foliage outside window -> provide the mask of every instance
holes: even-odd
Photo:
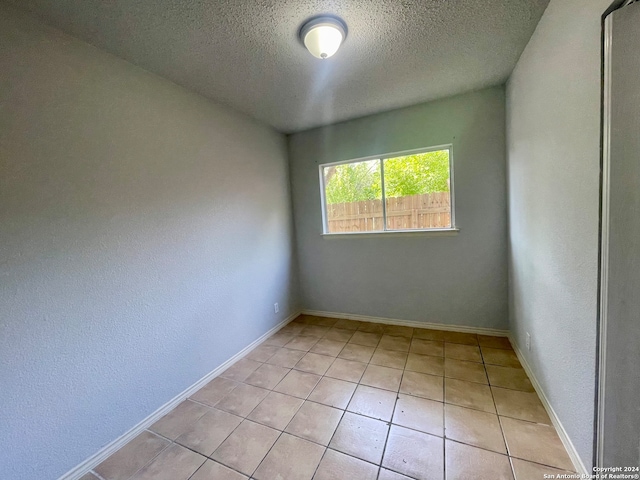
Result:
[[[325,165],[320,166],[323,192],[324,228],[325,233],[343,233],[412,230],[452,229],[451,160],[450,147],[406,155]]]

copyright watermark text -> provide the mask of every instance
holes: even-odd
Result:
[[[565,474],[544,474],[543,478],[556,480],[561,479],[596,480],[616,480],[621,479],[636,480],[640,479],[640,467],[595,467],[592,474],[567,473]]]

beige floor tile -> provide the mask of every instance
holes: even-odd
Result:
[[[546,478],[561,478],[559,474],[569,475],[573,472],[558,469],[514,458],[511,459],[515,476],[515,480],[540,480]]]
[[[393,325],[386,325],[384,329],[384,334],[387,335],[403,337],[410,338],[413,336],[414,328],[405,326]]]
[[[278,431],[251,421],[245,420],[241,424],[222,444],[213,454],[211,458],[216,461],[249,476],[253,473],[263,459],[276,441],[280,434]]]
[[[298,361],[306,354],[304,351],[297,350],[293,350],[286,348],[282,348],[272,356],[266,363],[276,365],[287,368],[293,368]]]
[[[479,347],[474,345],[469,345],[450,343],[444,343],[444,356],[448,358],[467,361],[482,363],[482,358]]]
[[[274,391],[301,398],[306,399],[318,383],[321,377],[310,373],[293,370],[274,388]]]
[[[169,441],[150,432],[144,431],[96,467],[93,470],[106,480],[126,480],[157,456],[160,452],[170,445]]]
[[[444,359],[440,357],[414,354],[410,353],[406,362],[405,370],[442,376],[444,375]]]
[[[481,347],[485,347],[506,349],[511,350],[513,349],[508,337],[500,337],[494,336],[478,335],[478,342]]]
[[[440,357],[444,356],[444,343],[436,341],[417,338],[413,338],[411,342],[410,348],[410,352],[413,353],[425,355],[439,356]]]
[[[380,471],[380,476],[378,476],[378,480],[413,480],[410,478],[405,476],[398,473],[394,472],[385,468],[381,468]]]
[[[186,400],[181,403],[166,415],[152,425],[149,429],[169,439],[174,440],[187,430],[193,424],[201,417],[211,409],[193,402]]]
[[[378,468],[372,464],[330,449],[327,449],[319,465],[313,480],[344,480],[348,479],[359,480],[377,480]]]
[[[399,336],[395,336],[384,334],[381,339],[378,345],[378,348],[386,350],[405,352],[405,353],[409,351],[410,346],[411,342],[410,338]]]
[[[335,328],[339,328],[351,330],[355,331],[356,329],[357,331],[361,324],[361,322],[353,320],[343,319],[339,319],[334,325]]]
[[[292,339],[295,335],[294,333],[284,332],[281,330],[270,337],[266,339],[263,345],[275,346],[282,347]]]
[[[284,430],[295,414],[304,402],[304,400],[294,397],[276,392],[270,392],[265,398],[250,414],[247,418],[258,423],[280,430]]]
[[[485,367],[482,363],[471,362],[467,361],[457,360],[450,358],[445,358],[444,372],[445,372],[444,376],[446,377],[468,381],[476,383],[488,384],[488,379],[486,374]]]
[[[292,322],[280,329],[278,333],[290,333],[295,335],[299,335],[300,333],[305,327],[305,326],[309,324],[305,322],[300,323],[296,321]]]
[[[413,338],[417,338],[436,341],[444,342],[445,337],[448,332],[444,331],[424,328],[415,328]]]
[[[346,344],[346,342],[341,342],[323,338],[310,350],[310,352],[328,356],[337,357],[340,352]]]
[[[497,365],[502,366],[516,368],[521,368],[521,365],[515,352],[511,350],[491,348],[489,347],[482,347],[482,354],[485,364]]]
[[[326,376],[347,381],[356,383],[359,382],[368,364],[365,363],[349,360],[337,358],[325,375]]]
[[[245,381],[245,383],[255,386],[267,389],[273,389],[286,375],[290,370],[290,369],[270,364],[263,364],[250,375]]]
[[[349,343],[352,343],[365,346],[369,346],[376,347],[378,344],[383,334],[375,333],[371,333],[360,331],[356,331],[353,335],[349,341]]]
[[[361,385],[359,385],[356,390],[347,408],[348,411],[385,421],[390,421],[393,414],[397,393]]]
[[[338,328],[332,327],[326,334],[324,338],[331,340],[343,342],[348,342],[353,335],[355,330],[344,329],[342,328]]]
[[[333,449],[372,463],[379,464],[382,457],[389,426],[384,422],[348,412],[346,412],[343,417],[339,425],[329,446]]]
[[[338,319],[329,319],[325,317],[321,317],[313,315],[302,314],[294,320],[294,323],[300,323],[304,325],[318,325],[331,326]],[[326,320],[334,320],[331,322],[326,322]],[[323,324],[327,323],[327,325]]]
[[[390,430],[382,466],[410,477],[417,480],[442,480],[444,476],[444,447],[442,438],[393,425]]]
[[[333,407],[345,410],[358,384],[328,377],[323,377],[307,399],[312,401]]]
[[[314,317],[313,323],[319,325],[324,326],[333,327],[338,320],[337,318],[321,317]]]
[[[290,324],[282,328],[278,333],[282,333],[284,335],[290,335],[291,337],[290,339],[301,334],[301,333],[307,325],[303,324],[295,323],[290,323]]]
[[[176,442],[205,456],[210,456],[243,420],[243,418],[215,409],[213,409],[202,417],[177,439]]]
[[[262,363],[251,360],[244,358],[242,358],[235,363],[230,367],[223,372],[220,376],[226,378],[240,382],[244,381],[255,370],[262,365]]]
[[[445,402],[451,404],[462,406],[491,413],[496,413],[492,395],[489,386],[450,378],[445,378]]]
[[[307,325],[310,324],[309,317],[304,315],[299,315],[299,316],[281,328],[277,333],[281,332],[286,331],[292,328],[293,327],[298,327],[303,328]]]
[[[290,323],[193,395],[150,428],[95,469],[104,480],[125,480],[134,472],[134,480],[161,479],[224,480],[287,478],[323,480],[354,478],[365,480],[403,480],[442,479],[446,468],[447,480],[482,478],[513,480],[507,449],[512,457],[515,480],[536,480],[546,474],[571,473],[573,466],[507,338],[307,316]],[[299,458],[310,460],[308,466],[300,467]],[[159,443],[159,454],[152,449],[154,443]],[[208,454],[218,461],[206,460]]]
[[[450,343],[464,344],[471,345],[478,345],[478,339],[476,334],[466,333],[461,332],[447,331],[444,335],[444,341]]]
[[[259,362],[265,362],[279,350],[279,346],[275,346],[262,344],[254,349],[244,357],[248,359]]]
[[[349,360],[356,361],[364,363],[368,363],[371,358],[375,348],[371,347],[353,344],[348,343],[343,349],[340,353],[338,357]]]
[[[318,465],[323,455],[325,448],[308,441],[285,433],[278,440],[257,469],[253,476],[257,480],[311,480]]]
[[[300,335],[305,336],[310,336],[314,337],[321,338],[329,331],[330,327],[326,326],[314,325],[307,325],[300,333]]]
[[[392,423],[441,437],[444,435],[444,412],[443,403],[427,399],[401,394],[399,394],[395,410],[393,416]]]
[[[499,416],[500,415],[543,424],[551,425],[551,421],[538,396],[535,392],[525,392],[495,387],[492,388],[494,399]]]
[[[510,462],[507,456],[454,442],[447,440],[445,445],[446,469],[446,480],[492,479],[490,480],[513,480]]]
[[[342,417],[343,411],[338,409],[312,402],[306,401],[298,411],[286,428],[285,432],[325,446],[329,443],[338,424]]]
[[[375,333],[382,334],[384,331],[385,326],[384,324],[368,322],[361,322],[361,325],[359,326],[358,331],[361,331],[371,333]]]
[[[377,347],[370,361],[371,364],[383,366],[391,368],[404,369],[408,355],[407,353],[402,352],[385,350]]]
[[[131,480],[187,480],[205,462],[206,458],[179,445],[174,444],[161,452],[151,463],[146,466],[135,475]]]
[[[299,350],[307,352],[319,341],[319,338],[310,336],[296,336],[289,342],[284,347],[295,350]]]
[[[485,365],[490,385],[505,388],[516,390],[531,392],[535,391],[524,370],[520,368],[514,368],[490,365]]]
[[[360,381],[361,384],[397,392],[399,388],[402,377],[403,370],[374,365],[369,364]]]
[[[400,393],[402,393],[442,402],[444,399],[444,381],[443,377],[432,375],[408,371],[405,370],[400,387]]]
[[[251,385],[241,384],[216,404],[216,408],[238,416],[245,417],[268,395],[269,390],[257,387]]]
[[[555,430],[552,426],[536,424],[506,417],[500,417],[505,439],[510,456],[567,470],[573,470],[573,465],[564,447]]]
[[[408,477],[404,475],[402,475],[387,469],[381,468],[380,471],[379,475],[378,480],[413,480]]]
[[[213,406],[234,389],[239,383],[235,381],[220,377],[216,377],[190,397],[192,399],[210,406]]]
[[[503,454],[507,453],[499,420],[497,415],[448,404],[445,404],[445,434],[447,438]]]
[[[248,480],[248,477],[232,470],[219,463],[215,462],[211,460],[207,460],[189,480]]]
[[[311,373],[318,375],[324,375],[336,358],[309,352],[294,366],[294,369]]]

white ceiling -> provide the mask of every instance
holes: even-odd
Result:
[[[33,12],[47,23],[214,100],[232,107],[285,132],[297,131],[502,83],[506,80],[534,30],[549,0],[232,0],[9,0],[15,5]],[[315,59],[304,49],[297,36],[300,27],[307,18],[322,13],[336,14],[346,22],[349,32],[345,43],[335,56],[327,60]]]

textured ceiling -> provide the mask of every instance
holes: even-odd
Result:
[[[549,0],[325,0],[9,0],[15,5],[33,12],[47,23],[214,100],[233,107],[286,133],[426,101],[505,82],[534,30]],[[337,14],[347,23],[349,31],[346,42],[334,57],[323,61],[312,57],[299,42],[297,33],[304,20],[321,13]]]

